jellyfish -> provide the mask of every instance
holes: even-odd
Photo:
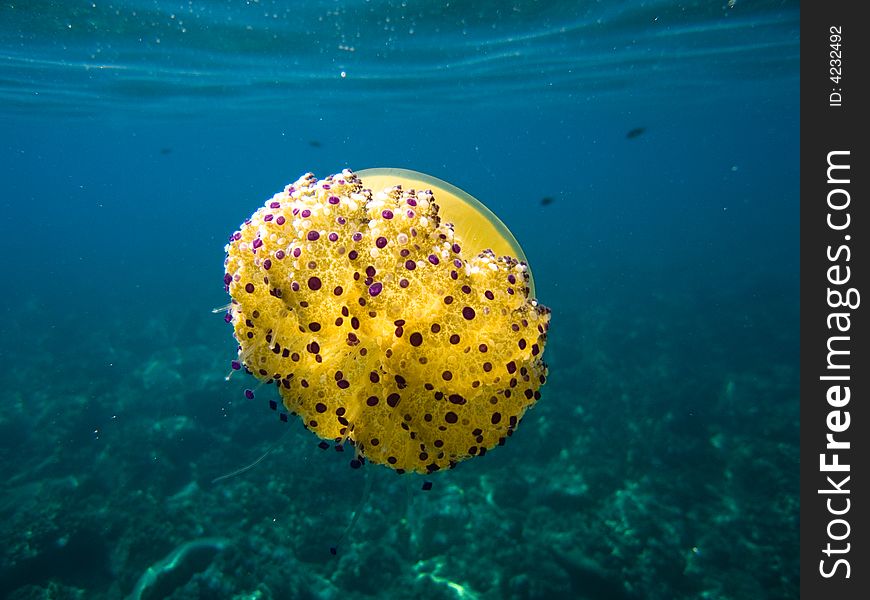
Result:
[[[355,450],[352,466],[367,462],[385,465],[399,472],[431,473],[485,453],[512,436],[525,412],[537,402],[548,372],[543,357],[551,311],[536,301],[533,278],[520,245],[504,224],[484,205],[460,189],[428,175],[402,169],[370,169],[355,173],[347,169],[319,180],[309,172],[271,198],[232,234],[226,248],[224,284],[231,298],[226,317],[238,343],[238,355],[231,366],[277,388],[283,408],[269,400],[284,420],[296,414],[305,427],[324,440],[320,446],[351,444]]]

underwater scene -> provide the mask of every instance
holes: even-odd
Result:
[[[0,598],[28,599],[577,599],[581,600],[784,599],[798,597],[799,269],[799,7],[797,1],[725,0],[711,2],[318,0],[314,1],[8,0],[0,4],[0,248],[4,261],[0,394]]]

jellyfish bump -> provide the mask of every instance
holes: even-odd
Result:
[[[284,407],[320,438],[337,442],[351,441],[359,457],[404,472],[431,473],[485,453],[511,436],[524,414],[538,400],[548,372],[543,357],[551,311],[535,300],[533,279],[520,245],[501,221],[481,203],[456,187],[424,174],[398,169],[371,169],[355,173],[349,170],[318,180],[310,172],[271,198],[232,234],[226,248],[224,284],[232,299],[228,313],[238,345],[238,356],[233,365],[278,388]]]

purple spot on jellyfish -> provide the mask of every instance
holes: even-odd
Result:
[[[374,297],[378,295],[382,292],[383,288],[383,284],[380,282],[375,282],[369,286],[369,294]]]

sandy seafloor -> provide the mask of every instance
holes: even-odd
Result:
[[[571,598],[586,599],[795,598],[798,590],[798,132],[796,3],[689,11],[654,2],[672,36],[648,26],[645,11],[613,8],[566,28],[556,11],[524,24],[496,19],[513,37],[526,81],[516,86],[510,60],[482,72],[455,64],[451,73],[414,71],[403,96],[385,79],[354,85],[354,64],[323,67],[312,57],[312,72],[348,70],[331,83],[301,76],[280,102],[277,83],[262,95],[224,80],[221,90],[177,91],[155,66],[149,80],[61,68],[72,52],[46,42],[54,28],[83,17],[56,6],[43,16],[3,9],[3,95],[8,101],[0,120],[4,282],[0,431],[0,597],[18,600],[41,598]],[[266,405],[276,392],[263,386],[251,402],[242,393],[257,383],[242,374],[223,380],[236,353],[230,327],[209,311],[228,302],[222,284],[225,238],[265,200],[304,173],[388,165],[418,169],[458,184],[492,208],[520,239],[534,271],[539,300],[554,310],[545,356],[551,373],[542,397],[503,447],[430,477],[398,475],[376,464],[352,471],[348,455],[322,449],[297,420],[282,425]],[[550,90],[544,68],[522,54],[556,40],[592,65],[584,44],[618,47],[620,82],[563,79]],[[499,8],[461,6],[441,23],[442,33],[464,39],[454,18],[479,24]],[[254,69],[282,55],[239,43],[234,56],[258,57]],[[549,38],[520,43],[522,28],[547,27]],[[216,484],[211,480],[251,463],[271,448],[257,467]],[[51,55],[68,86],[62,92],[46,62]],[[561,65],[572,57],[546,48],[539,54]],[[766,35],[764,64],[757,63],[759,31]],[[626,38],[650,49],[630,54]],[[341,538],[355,511],[361,511],[351,532]]]

